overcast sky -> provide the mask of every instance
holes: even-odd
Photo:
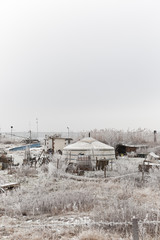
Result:
[[[152,0],[22,0],[0,0],[0,7],[0,105],[1,109],[0,120],[1,131],[9,131],[12,124],[15,131],[36,130],[36,118],[38,118],[39,131],[67,131],[67,126],[73,131],[90,130],[95,128],[136,129],[140,127],[159,130],[160,126],[160,33],[159,29],[160,23],[160,1]]]

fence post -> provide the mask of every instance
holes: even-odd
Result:
[[[159,211],[158,209],[157,216],[157,220],[155,232],[155,240],[158,240],[158,236],[159,238],[158,233],[158,223],[159,215]]]
[[[104,178],[106,178],[106,166],[104,166]]]
[[[112,163],[113,165],[112,159],[111,162],[111,172],[113,169]]]
[[[57,158],[57,170],[59,167],[59,158]]]
[[[142,169],[142,184],[144,184],[144,169],[145,167],[144,162],[143,160]]]
[[[134,217],[133,216],[132,223],[132,232],[133,240],[139,240],[139,234],[138,223],[138,219],[137,219]]]

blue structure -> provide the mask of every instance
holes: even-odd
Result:
[[[26,150],[28,148],[36,148],[41,147],[41,144],[39,143],[34,143],[32,144],[25,145],[17,147],[15,147],[8,150],[11,151],[15,151]]]

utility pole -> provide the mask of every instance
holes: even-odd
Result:
[[[11,126],[11,142],[12,140],[12,134],[13,126]]]
[[[37,140],[38,138],[38,118],[36,118],[37,131]]]
[[[30,134],[29,139],[29,143],[31,143],[31,130],[29,130],[29,136]]]
[[[67,127],[68,131],[68,140],[69,138],[69,127]]]
[[[154,143],[158,142],[157,141],[157,132],[158,131],[154,130]]]
[[[70,144],[69,133],[69,127],[67,127],[68,131],[68,144]]]

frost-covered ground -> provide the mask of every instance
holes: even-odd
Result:
[[[138,172],[138,164],[142,163],[143,159],[125,158],[120,158],[113,163],[108,169],[106,179],[103,171],[86,172],[84,176],[80,176],[65,173],[65,168],[63,158],[60,161],[58,170],[57,167],[56,157],[47,165],[35,168],[25,167],[21,166],[24,156],[24,151],[12,153],[14,157],[14,161],[20,163],[20,166],[11,171],[0,171],[0,184],[11,182],[20,182],[20,188],[0,194],[0,239],[29,240],[48,239],[97,240],[110,239],[117,240],[132,239],[131,222],[134,215],[141,221],[139,227],[140,239],[146,240],[153,239],[159,239],[160,230],[158,221],[160,221],[159,211],[160,207],[160,184],[159,186],[160,173],[157,169],[145,175],[144,181],[142,181],[142,174]],[[39,155],[42,149],[32,149],[32,155]],[[11,147],[7,145],[7,151]]]

